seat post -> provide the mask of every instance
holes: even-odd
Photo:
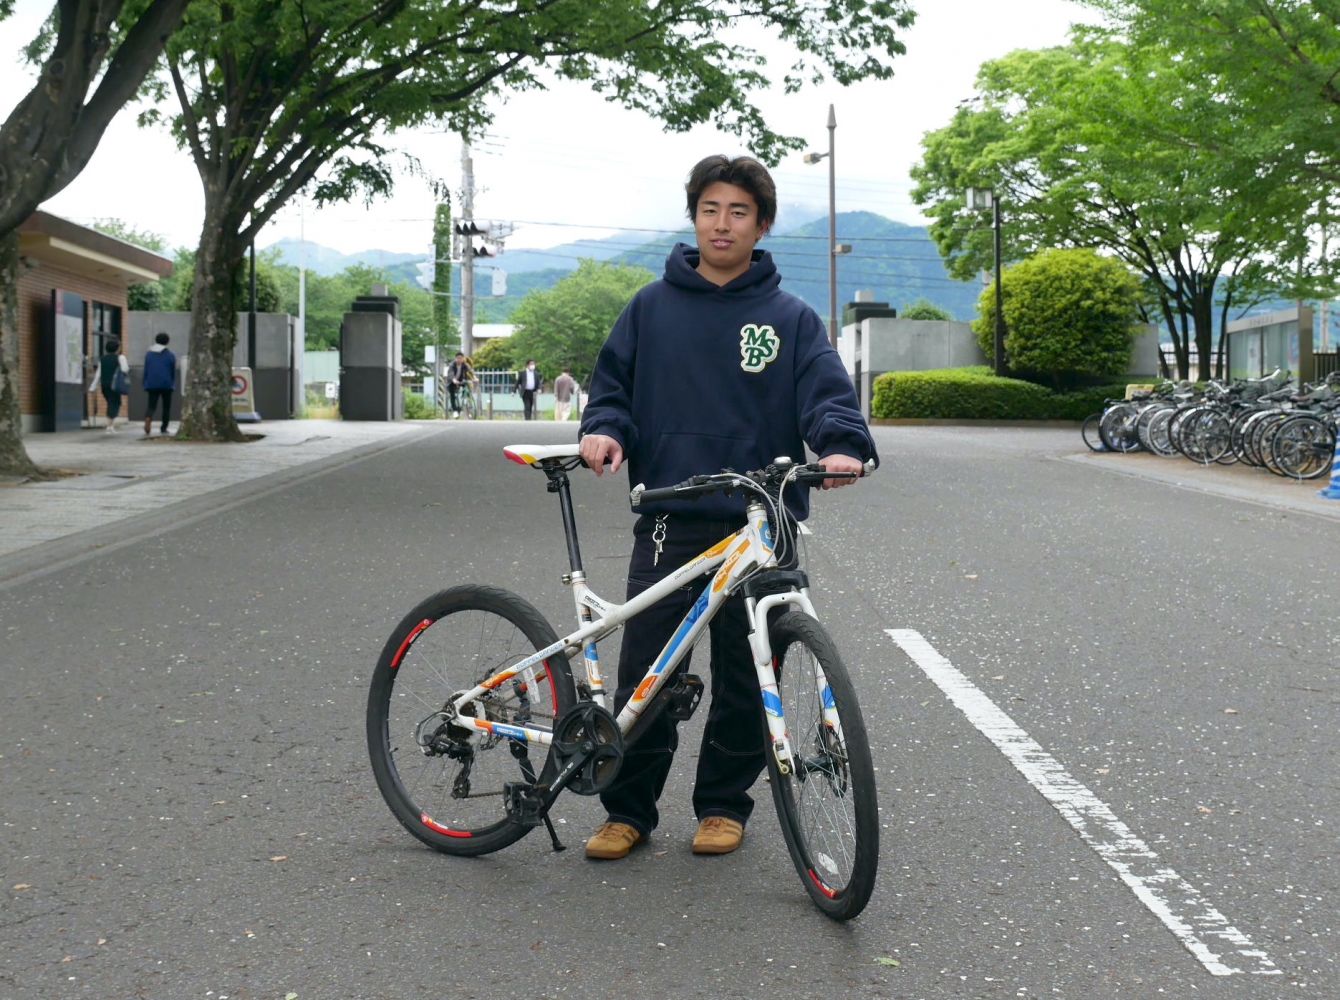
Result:
[[[549,480],[548,491],[558,494],[569,558],[571,571],[579,573],[583,570],[573,507],[570,492],[570,484],[565,470],[558,466],[550,467],[546,465],[544,471]]]

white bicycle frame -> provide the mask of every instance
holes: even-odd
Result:
[[[612,707],[601,676],[596,643],[669,594],[715,569],[712,579],[681,622],[616,718],[619,731],[626,736],[672,675],[676,667],[725,602],[752,573],[778,565],[764,505],[756,502],[748,504],[746,525],[668,575],[664,579],[623,604],[603,601],[587,584],[584,571],[566,573],[563,580],[572,587],[579,624],[578,629],[454,697],[455,725],[519,742],[548,746],[554,739],[549,730],[489,721],[466,713],[471,704],[516,677],[525,685],[535,684],[548,658],[559,652],[572,659],[581,650],[592,701],[608,711]],[[771,747],[783,775],[790,772],[792,757],[767,627],[768,613],[777,606],[794,605],[813,617],[816,613],[805,588],[744,600],[750,629],[749,641],[761,692]],[[816,659],[814,681],[824,710],[825,724],[842,737],[830,688]]]

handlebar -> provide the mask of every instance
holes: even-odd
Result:
[[[635,507],[647,502],[694,499],[715,492],[728,492],[748,482],[761,486],[775,499],[784,481],[814,485],[830,479],[853,479],[872,474],[876,466],[873,459],[866,462],[861,473],[827,472],[817,462],[797,467],[789,458],[780,457],[764,469],[741,473],[728,469],[716,474],[693,476],[682,482],[669,487],[649,488],[640,483],[629,492],[630,504]]]

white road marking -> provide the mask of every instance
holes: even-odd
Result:
[[[1221,976],[1243,973],[1278,975],[1282,971],[1201,894],[1169,867],[1087,787],[1075,779],[1051,756],[915,630],[886,629],[891,638],[1050,803],[1116,873],[1135,895],[1213,975]]]

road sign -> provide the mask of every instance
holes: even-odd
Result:
[[[248,367],[236,367],[232,369],[231,390],[234,418],[239,422],[258,422],[262,419],[255,409],[252,370]]]

